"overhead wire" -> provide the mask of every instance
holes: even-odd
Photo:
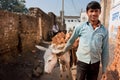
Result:
[[[60,12],[59,13],[60,9],[59,5],[61,5],[59,3],[61,2],[57,2],[60,0],[56,0],[55,4],[56,3],[55,5],[54,3],[54,7],[53,12],[57,12],[58,13],[54,14],[58,16]]]
[[[80,10],[78,5],[76,3],[76,6],[73,0],[71,0],[74,10],[77,14],[80,14]]]
[[[56,0],[56,2],[54,12],[58,12],[59,11],[58,6],[58,0]]]

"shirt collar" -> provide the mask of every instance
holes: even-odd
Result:
[[[102,25],[99,19],[97,25],[99,27]],[[91,24],[90,23],[90,21],[87,21],[87,25]]]

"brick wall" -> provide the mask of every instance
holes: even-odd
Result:
[[[52,30],[52,25],[54,25],[54,24],[57,20],[56,21],[56,16],[53,12],[49,12],[48,14],[51,19],[50,23],[51,21],[51,25],[50,27]]]
[[[28,51],[32,51],[34,48],[35,44],[39,44],[41,41],[42,40],[48,40],[48,34],[49,32],[52,28],[52,26],[55,21],[56,16],[52,13],[47,14],[38,8],[32,8],[31,13],[27,15],[23,14],[13,13],[5,11],[1,11],[0,9],[0,61],[5,62],[3,61],[8,62],[14,62],[19,53],[23,53],[23,54],[27,52]]]
[[[2,61],[4,59],[9,60],[10,58],[15,56],[17,52],[18,40],[19,42],[18,37],[18,26],[19,22],[18,24],[19,18],[19,16],[15,14],[4,11],[0,11],[0,61]],[[8,56],[6,56],[7,53]],[[2,58],[1,56],[2,54]]]
[[[48,34],[48,30],[49,32],[51,28],[52,30],[51,26],[52,26],[51,22],[51,18],[47,15],[46,14],[42,14],[41,20],[42,19],[41,21],[42,33],[43,34],[42,39],[47,40]]]
[[[56,20],[56,15],[54,13],[50,12],[47,14],[41,10],[42,9],[31,7],[33,8],[28,9],[30,10],[30,14],[36,17],[40,18],[39,25],[40,23],[39,27],[43,30],[41,30],[41,33],[42,31],[41,36],[43,40],[48,40],[48,34],[50,30],[51,32],[52,28],[52,27],[54,23]]]
[[[38,18],[32,17],[33,16],[23,15],[23,14],[19,16],[19,28],[20,36],[19,34],[20,38],[19,40],[22,40],[18,42],[20,42],[20,45],[19,45],[22,49],[22,51],[27,51],[32,49],[35,45],[36,43],[37,45],[40,41],[39,29],[38,24]]]
[[[0,11],[0,61],[5,62],[3,61],[8,62],[14,62],[16,57],[18,54],[19,53],[26,53],[24,52],[29,51],[33,49],[35,45],[36,44],[40,43],[40,38],[38,23],[38,18],[35,18],[35,17],[22,14],[13,13],[5,11]]]

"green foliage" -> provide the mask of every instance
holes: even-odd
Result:
[[[0,0],[0,10],[6,10],[12,12],[14,12],[27,13],[28,11],[27,7],[26,9],[24,2],[25,4],[25,0]]]

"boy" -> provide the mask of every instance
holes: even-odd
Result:
[[[101,60],[102,66],[102,73],[104,76],[104,72],[105,73],[108,62],[109,57],[108,48],[108,32],[106,28],[105,30],[105,27],[100,23],[99,19],[98,19],[101,12],[101,7],[99,3],[95,1],[93,1],[89,3],[88,4],[86,8],[86,12],[88,16],[88,21],[84,23],[81,25],[77,25],[74,30],[72,35],[66,44],[66,45],[63,50],[62,52],[64,52],[68,50],[72,45],[78,36],[80,40],[79,43],[79,45],[76,53],[77,59],[78,60],[77,63],[77,80],[97,80],[98,75],[99,71],[99,65]]]

